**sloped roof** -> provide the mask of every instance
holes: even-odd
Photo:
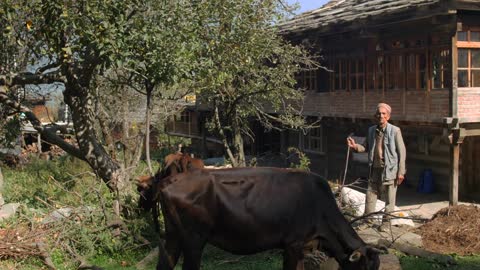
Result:
[[[412,11],[418,17],[422,10],[428,15],[433,7],[441,3],[452,2],[448,0],[332,0],[320,8],[300,14],[290,20],[283,23],[279,24],[279,29],[282,34],[296,33],[328,28],[330,26],[347,24],[355,22],[369,22],[393,14],[408,12]]]

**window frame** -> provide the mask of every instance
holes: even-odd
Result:
[[[474,86],[474,82],[472,78],[472,72],[475,71],[480,72],[480,67],[473,67],[472,62],[472,51],[474,50],[480,53],[480,41],[471,41],[471,32],[480,32],[480,27],[467,27],[460,31],[457,32],[457,39],[456,43],[457,51],[457,55],[459,55],[461,50],[467,50],[467,67],[460,67],[458,62],[456,69],[457,74],[458,88],[480,88],[480,82],[478,82],[478,86]],[[467,86],[459,86],[460,78],[460,74],[459,76],[460,71],[467,71]],[[459,33],[466,33],[466,40],[458,40]]]
[[[321,125],[310,129],[303,137],[303,150],[308,153],[323,154],[325,154],[324,143],[324,135],[323,126]],[[318,146],[320,147],[314,148],[312,146],[316,141]],[[313,134],[312,135],[312,131],[318,132],[319,133]]]

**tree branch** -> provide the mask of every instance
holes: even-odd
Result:
[[[27,84],[50,84],[58,82],[63,83],[67,80],[62,76],[61,76],[59,72],[53,72],[45,74],[40,75],[27,72],[26,73],[22,73],[6,75],[0,75],[0,86],[12,86],[19,85],[23,86]]]
[[[60,137],[56,134],[56,130],[58,130],[58,127],[50,128],[43,126],[40,121],[30,109],[26,107],[11,99],[7,94],[6,87],[0,85],[0,102],[14,109],[24,113],[26,117],[31,123],[33,127],[42,137],[46,141],[51,144],[57,145],[61,148],[66,152],[82,160],[85,160],[85,158],[77,147],[66,142]]]

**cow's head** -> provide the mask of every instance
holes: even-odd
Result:
[[[342,269],[349,270],[378,270],[380,263],[379,256],[380,250],[369,246],[364,246],[352,252],[348,257],[348,258],[341,263]]]
[[[156,190],[154,187],[154,180],[155,178],[151,176],[140,176],[137,180],[137,191],[138,191],[140,195],[139,202],[139,208],[142,208],[147,211],[151,209],[155,206],[156,200]]]
[[[137,190],[140,195],[138,208],[142,208],[147,211],[151,210],[154,207],[156,207],[156,203],[158,203],[161,190],[165,187],[177,181],[177,178],[173,176],[162,177],[159,171],[155,176],[141,176],[137,178]]]

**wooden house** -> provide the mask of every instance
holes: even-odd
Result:
[[[416,185],[422,172],[431,168],[435,181],[435,189],[441,192],[449,192],[451,204],[456,204],[459,196],[479,198],[480,192],[480,119],[480,0],[333,0],[318,9],[303,13],[280,25],[281,34],[290,42],[307,46],[312,52],[322,56],[320,62],[326,68],[302,72],[297,80],[306,91],[304,114],[316,120],[320,120],[321,126],[304,135],[287,132],[278,135],[281,145],[298,145],[311,156],[313,169],[330,177],[337,177],[343,173],[347,149],[345,139],[351,133],[357,136],[365,136],[368,126],[373,125],[373,116],[377,102],[386,102],[392,106],[392,122],[401,128],[407,147],[407,183]],[[360,175],[365,166],[358,166]]]

